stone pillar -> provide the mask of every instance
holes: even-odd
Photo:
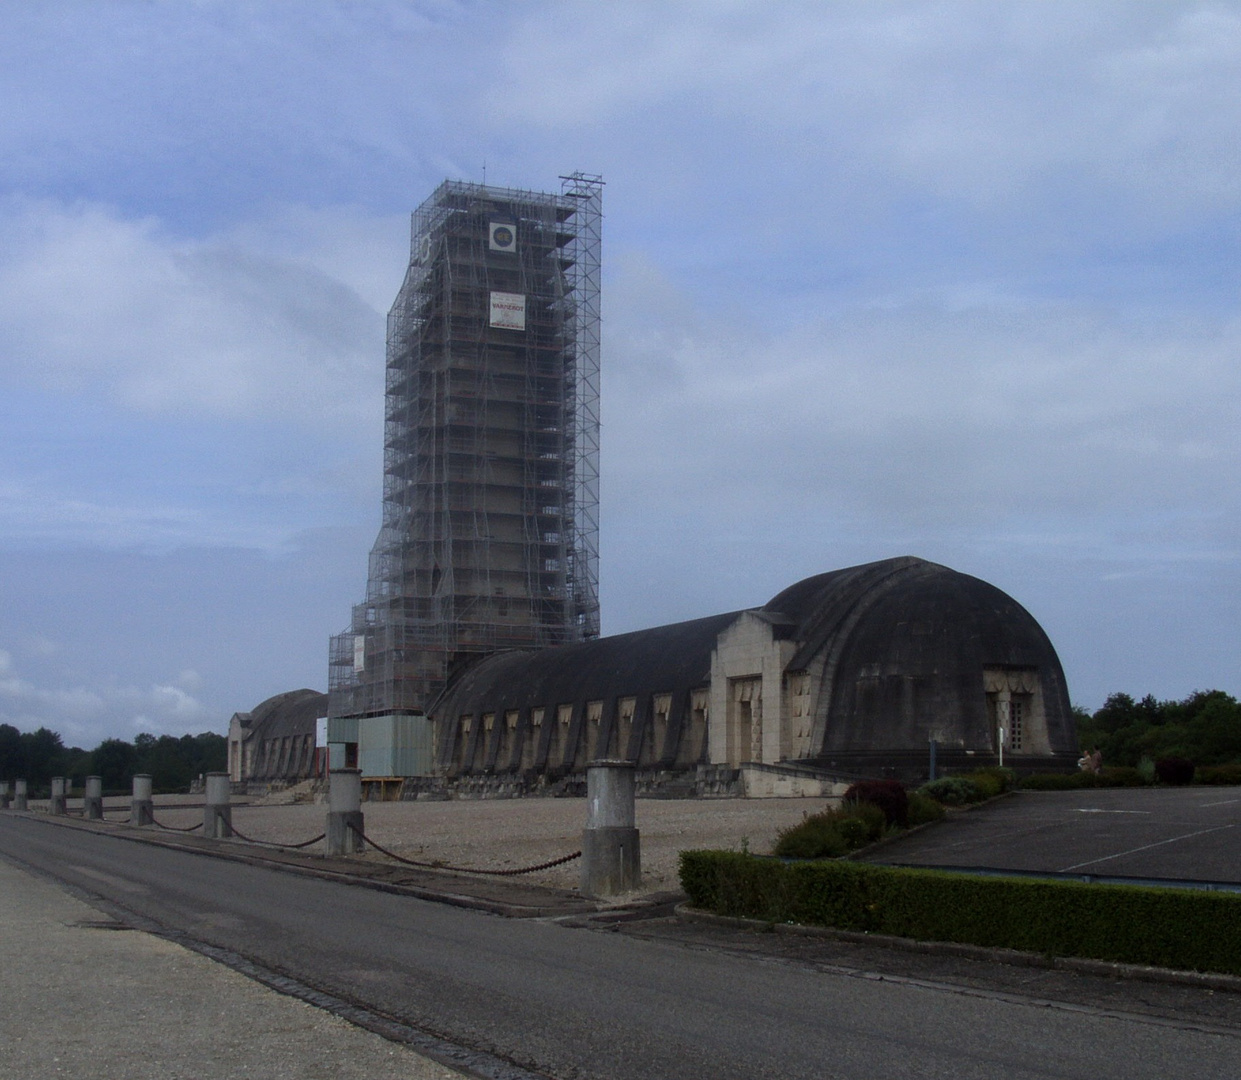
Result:
[[[330,769],[329,776],[328,811],[326,826],[326,854],[331,855],[343,855],[361,852],[364,847],[363,840],[353,830],[364,831],[364,816],[360,809],[361,795],[361,769]]]
[[[228,772],[208,772],[205,777],[205,797],[203,836],[211,838],[225,838],[232,835],[231,818],[231,782]]]
[[[27,800],[28,792],[27,781],[23,779],[18,779],[14,781],[14,793],[12,803],[12,810],[19,812],[25,812],[29,809]]]
[[[101,820],[103,816],[102,791],[102,781],[100,776],[89,776],[86,778],[83,811],[83,817],[89,820]]]
[[[8,809],[11,804],[10,782],[6,781],[0,781],[0,809]]]
[[[586,897],[604,898],[634,891],[640,885],[641,875],[639,834],[635,824],[635,767],[632,762],[620,760],[597,760],[587,765],[587,824],[583,834],[580,891]]]
[[[58,816],[66,815],[66,779],[62,777],[51,777],[51,793],[49,805],[49,813]]]
[[[153,815],[152,778],[149,774],[135,774],[132,779],[131,824],[139,826],[148,826],[154,823]]]

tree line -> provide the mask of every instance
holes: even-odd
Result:
[[[1106,765],[1136,767],[1144,757],[1153,761],[1174,757],[1184,758],[1201,767],[1241,762],[1241,706],[1235,698],[1222,691],[1194,691],[1182,700],[1158,701],[1150,694],[1138,701],[1123,692],[1109,696],[1102,707],[1093,714],[1075,708],[1079,743],[1084,753],[1097,746]]]
[[[86,775],[99,775],[105,791],[129,792],[133,774],[150,774],[155,791],[185,791],[199,775],[211,771],[225,771],[227,759],[227,738],[210,732],[178,737],[144,733],[137,735],[132,743],[119,739],[108,739],[92,750],[64,746],[60,734],[43,727],[25,734],[10,724],[0,724],[0,780],[27,779],[32,796],[49,790],[52,776],[63,776],[71,779],[71,786],[83,786]]]

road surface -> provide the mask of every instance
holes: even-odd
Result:
[[[469,1066],[485,1075],[623,1080],[759,1078],[889,1078],[1109,1080],[1234,1078],[1241,1074],[1241,1026],[1194,1015],[1192,1001],[1172,1017],[1143,1017],[1012,994],[992,994],[915,981],[860,978],[783,956],[716,948],[699,940],[603,932],[548,920],[512,919],[55,825],[35,818],[0,813],[0,853],[101,899],[112,914],[179,935],[376,1016],[476,1053]]]

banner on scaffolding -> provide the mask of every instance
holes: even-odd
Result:
[[[490,296],[490,327],[523,331],[526,327],[526,299],[524,294],[491,291]]]

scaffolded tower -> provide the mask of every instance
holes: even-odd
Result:
[[[423,714],[456,664],[476,654],[577,642],[598,635],[599,335],[601,177],[575,173],[563,179],[560,195],[445,181],[413,215],[410,267],[388,318],[383,507],[382,527],[371,553],[366,601],[354,608],[350,628],[330,640],[329,713],[332,718]]]

